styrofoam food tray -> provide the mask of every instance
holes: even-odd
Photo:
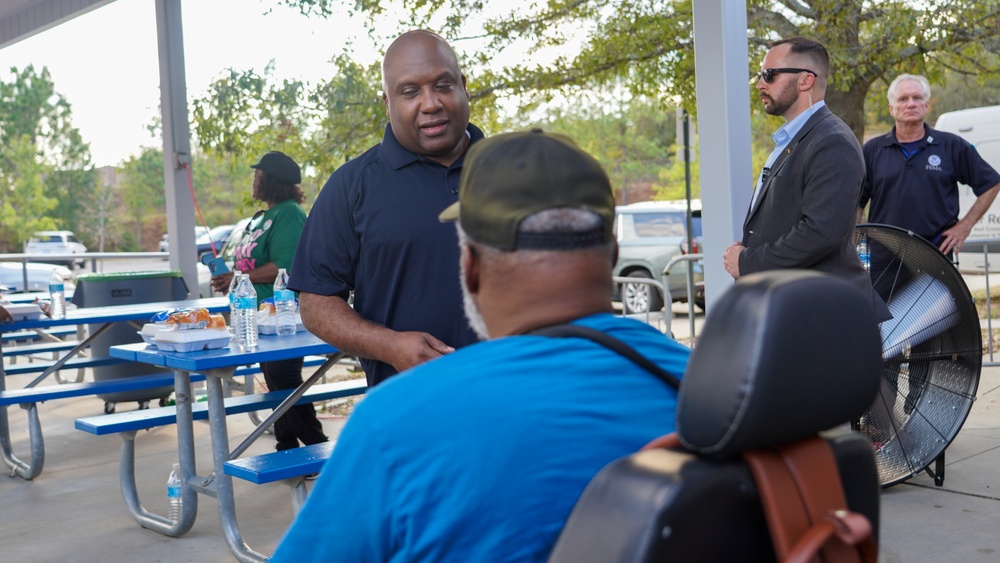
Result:
[[[272,335],[276,334],[276,315],[270,314],[260,311],[257,316],[258,332],[265,335]],[[296,332],[306,331],[302,321],[299,311],[294,311],[294,320],[296,324]]]
[[[222,348],[226,346],[230,340],[230,336],[206,340],[200,340],[185,342],[172,342],[160,340],[155,340],[155,345],[160,351],[177,352],[190,352]]]
[[[266,335],[272,335],[276,334],[276,323],[264,323],[262,324],[258,324],[258,333]],[[305,328],[301,321],[302,320],[297,317],[296,332],[300,332],[305,330]]]
[[[167,329],[167,325],[164,323],[145,323],[142,328],[138,333],[147,344],[155,345],[155,339],[157,334],[161,331]]]
[[[34,320],[40,319],[43,313],[37,304],[33,303],[24,303],[20,304],[7,304],[3,306],[11,315],[15,321]]]
[[[148,328],[144,326],[142,334],[145,341],[154,345],[159,349],[164,351],[185,352],[222,348],[229,343],[231,336],[228,329],[203,329],[185,330]],[[150,331],[154,334],[145,334]]]

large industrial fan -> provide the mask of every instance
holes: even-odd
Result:
[[[974,402],[982,365],[982,336],[975,304],[966,284],[950,260],[926,240],[904,229],[881,224],[863,224],[855,229],[855,243],[866,243],[870,256],[870,272],[874,288],[888,305],[893,318],[881,324],[884,364],[880,389],[875,401],[856,424],[856,429],[870,438],[875,450],[881,485],[891,486],[926,470],[940,486],[944,478],[944,451],[960,430]]]

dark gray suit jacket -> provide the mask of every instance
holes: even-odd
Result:
[[[889,318],[888,311],[881,299],[874,293],[868,273],[861,265],[852,238],[856,222],[857,202],[865,175],[865,165],[861,147],[851,129],[825,106],[815,112],[772,165],[755,204],[748,212],[744,225],[742,242],[746,249],[739,255],[740,276],[761,271],[788,268],[813,269],[843,278],[871,297],[880,321]]]

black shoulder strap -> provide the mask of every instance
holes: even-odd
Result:
[[[605,333],[588,327],[568,323],[566,324],[554,325],[543,327],[530,331],[525,334],[550,337],[579,337],[588,339],[604,346],[631,360],[659,378],[675,389],[679,389],[680,383],[678,378],[654,363],[624,342]]]

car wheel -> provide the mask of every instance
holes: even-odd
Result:
[[[702,312],[706,311],[705,292],[704,287],[700,287],[695,290],[694,301],[695,306]]]
[[[624,283],[622,290],[622,303],[626,314],[653,312],[659,311],[663,307],[664,303],[659,291],[655,289],[652,285],[644,283]],[[652,276],[647,272],[643,270],[630,272],[627,277],[633,278],[652,279]]]

